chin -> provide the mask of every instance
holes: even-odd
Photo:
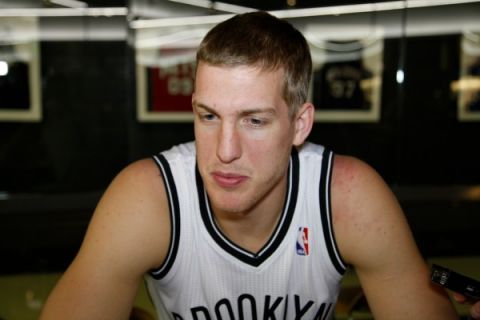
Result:
[[[249,207],[248,201],[246,201],[241,197],[238,196],[238,194],[234,195],[225,194],[221,194],[217,192],[217,197],[210,197],[210,202],[213,211],[213,207],[217,210],[224,212],[235,213],[239,213],[243,212],[248,211]]]
[[[242,202],[236,199],[231,199],[230,197],[218,196],[222,199],[210,198],[210,203],[212,207],[218,210],[232,212],[240,212],[242,208],[238,205]]]

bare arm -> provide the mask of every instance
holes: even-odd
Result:
[[[158,170],[152,160],[146,159],[135,163],[126,168],[116,177],[107,190],[96,208],[80,250],[78,254],[50,295],[41,315],[41,320],[60,319],[128,319],[140,283],[145,272],[162,264],[168,248],[170,233],[168,208],[163,183]]]
[[[445,291],[430,284],[428,268],[417,248],[403,212],[393,194],[375,171],[363,162],[350,157],[336,156],[332,182],[332,199],[334,228],[340,251],[345,261],[353,266],[358,276],[372,312],[376,319],[459,319]]]

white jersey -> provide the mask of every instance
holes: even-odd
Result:
[[[209,201],[196,166],[194,142],[177,146],[154,157],[162,173],[168,195],[171,219],[171,238],[168,254],[162,266],[146,275],[147,287],[160,319],[206,320],[255,319],[328,319],[332,317],[339,290],[340,281],[345,271],[345,266],[338,252],[333,233],[330,209],[330,183],[333,154],[322,146],[307,143],[301,149],[292,151],[289,166],[287,195],[280,219],[270,239],[259,252],[253,253],[243,249],[232,242],[224,235],[216,223],[209,206]]]

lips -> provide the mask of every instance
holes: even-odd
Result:
[[[237,187],[249,178],[247,176],[231,173],[218,172],[214,172],[213,171],[212,176],[214,180],[220,187],[227,188],[233,188]]]

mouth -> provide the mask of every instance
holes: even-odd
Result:
[[[211,176],[212,174],[213,179],[220,187],[225,188],[233,188],[237,187],[247,180],[249,178],[246,176],[233,173],[217,172],[212,172]]]

